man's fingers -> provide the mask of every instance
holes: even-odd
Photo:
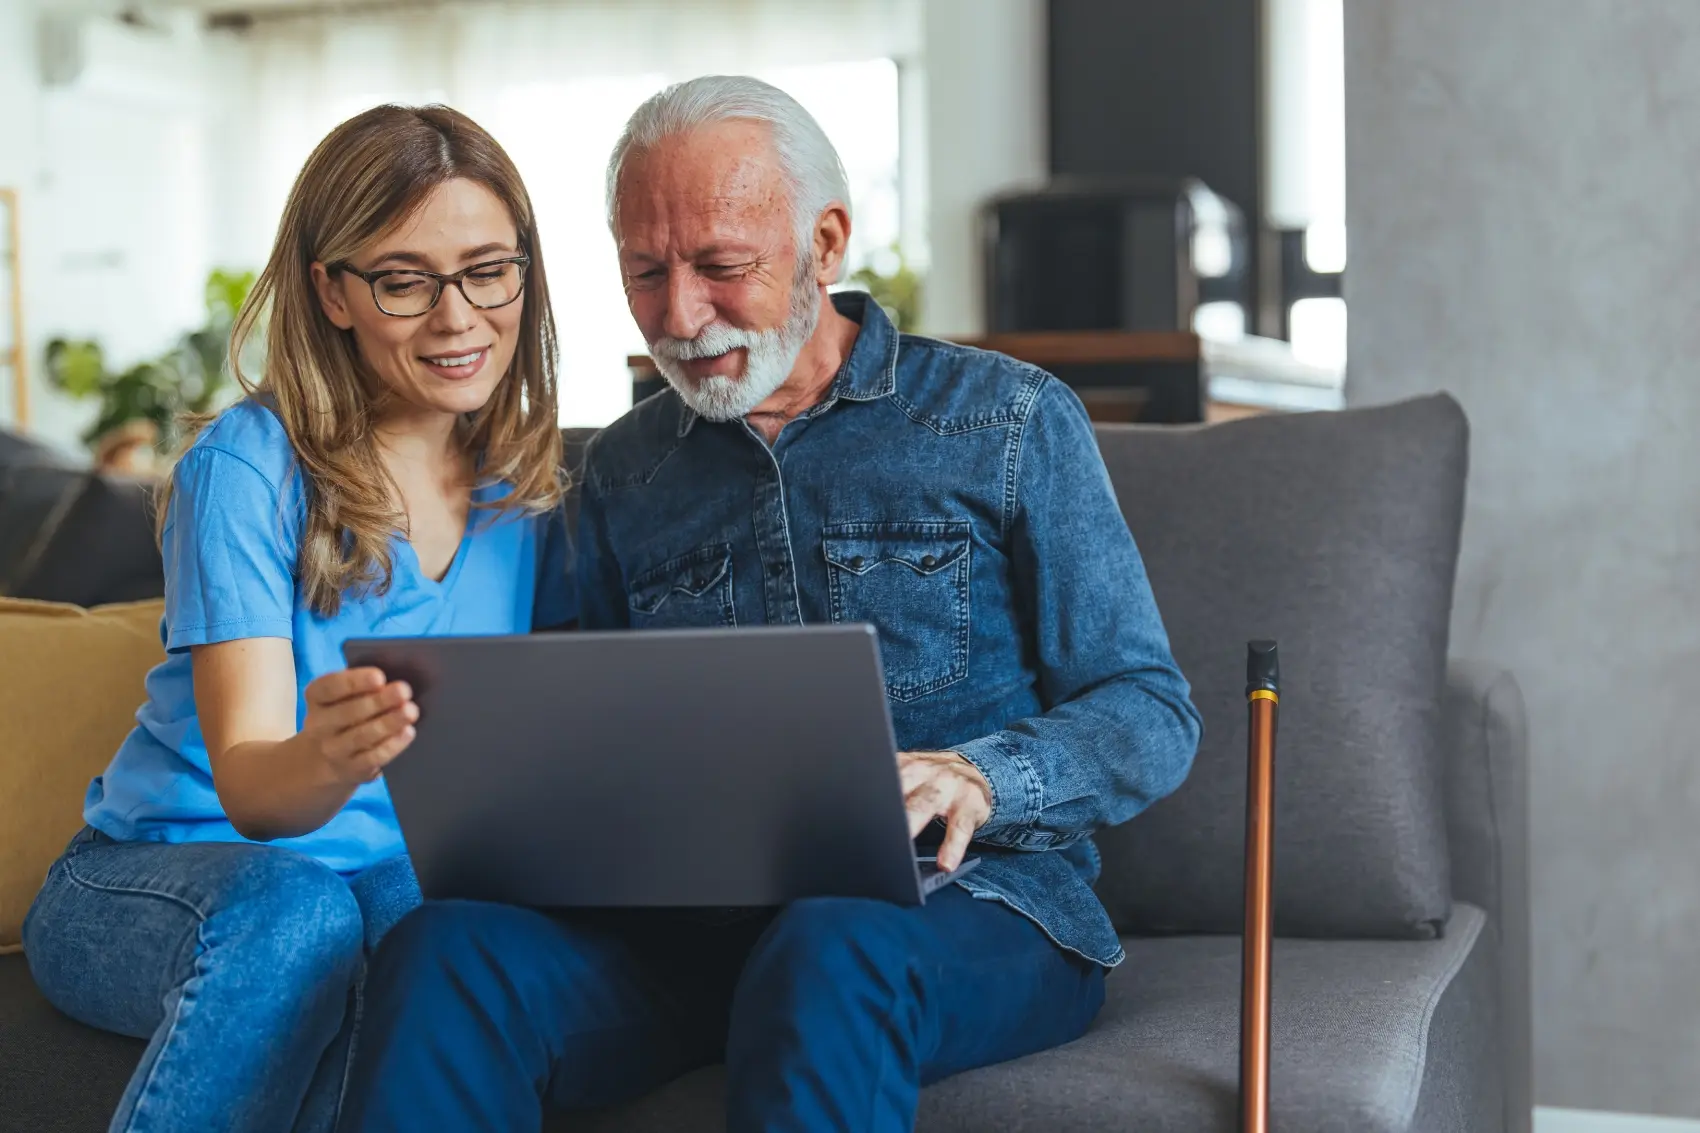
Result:
[[[917,836],[932,820],[943,812],[943,799],[936,783],[925,782],[906,793],[905,806],[908,814],[911,840]]]
[[[922,784],[934,779],[940,771],[936,764],[923,760],[908,760],[900,763],[900,780],[903,791],[906,797]]]
[[[318,707],[328,707],[353,697],[373,693],[385,686],[385,676],[380,670],[370,667],[348,669],[326,674],[309,683],[305,691],[305,698],[309,704]]]
[[[937,864],[940,871],[949,872],[959,868],[972,838],[976,823],[970,812],[972,808],[963,800],[952,808],[947,818],[947,829],[937,853]]]

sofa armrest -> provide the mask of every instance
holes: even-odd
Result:
[[[1532,1121],[1532,1035],[1530,970],[1531,940],[1529,893],[1528,734],[1522,694],[1513,676],[1498,666],[1454,659],[1449,666],[1444,708],[1445,788],[1453,896],[1487,910],[1498,955],[1499,1009],[1508,1131],[1526,1133]]]

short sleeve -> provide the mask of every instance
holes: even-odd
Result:
[[[578,620],[577,595],[564,506],[559,506],[539,520],[541,524],[537,586],[532,623],[536,629],[552,629],[565,626]]]
[[[298,517],[286,514],[280,490],[248,462],[229,452],[201,444],[188,451],[173,470],[173,490],[162,540],[168,651],[179,652],[194,646],[244,638],[293,636]]]

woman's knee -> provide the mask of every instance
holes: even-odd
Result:
[[[352,985],[364,960],[363,914],[346,881],[331,868],[305,855],[275,847],[256,846],[218,902],[208,907],[199,931],[199,946],[227,965],[235,965],[258,983],[308,987],[323,984]]]
[[[70,854],[55,864],[33,908],[25,943],[33,976],[45,995],[64,1011],[94,1025],[130,1034],[149,1034],[162,1008],[161,989],[183,986],[193,979],[230,979],[278,994],[259,998],[286,1001],[311,988],[338,997],[357,977],[363,954],[361,913],[345,881],[323,864],[289,849],[233,843],[178,845],[126,843]]]

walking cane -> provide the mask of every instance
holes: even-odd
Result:
[[[1246,819],[1240,1068],[1241,1133],[1269,1133],[1270,987],[1273,922],[1273,771],[1278,701],[1278,665],[1275,641],[1253,641],[1248,643],[1246,692],[1249,716],[1247,810]]]

